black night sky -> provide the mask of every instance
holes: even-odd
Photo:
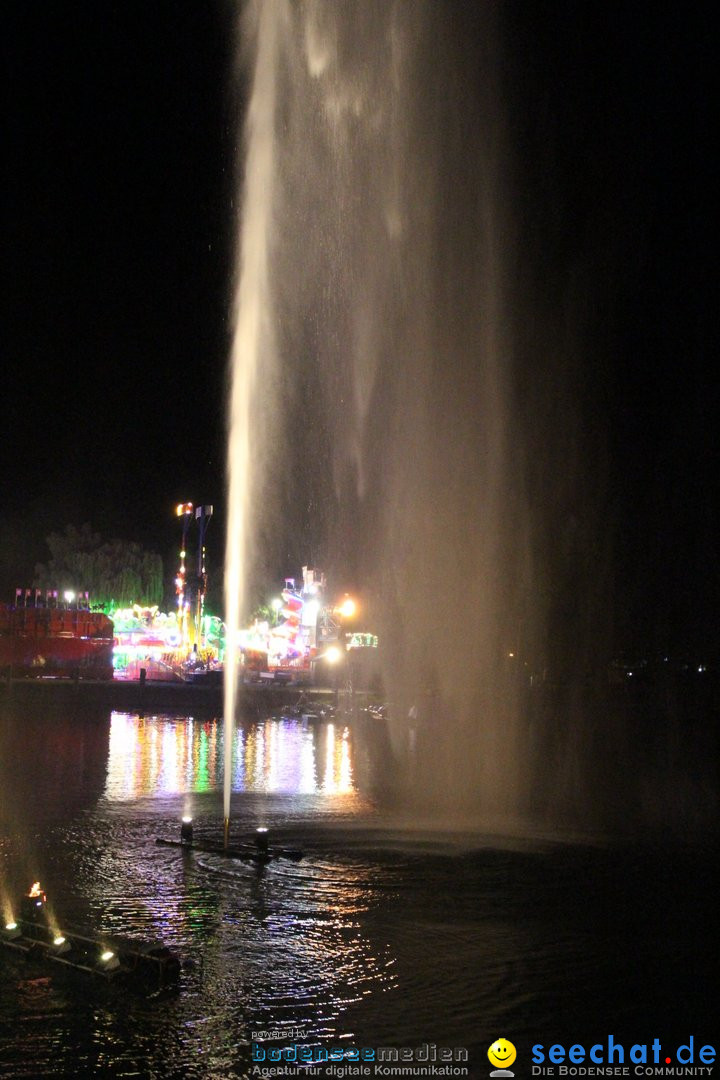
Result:
[[[89,520],[101,533],[139,540],[169,559],[175,544],[174,502],[214,503],[218,515],[212,549],[221,560],[224,474],[224,390],[227,347],[235,126],[231,111],[232,21],[210,5],[81,4],[32,9],[17,4],[5,36],[5,69],[9,76],[9,167],[6,171],[6,325],[10,328],[5,365],[7,417],[3,467],[7,499],[2,548],[2,589],[31,580],[34,561],[48,557],[43,540],[49,529]]]
[[[3,599],[32,580],[34,564],[47,557],[43,538],[53,529],[89,521],[103,534],[138,540],[163,554],[169,575],[177,537],[172,511],[176,501],[213,502],[217,513],[209,540],[211,573],[222,564],[226,374],[241,84],[235,80],[235,19],[231,3],[13,4],[2,34],[8,95],[4,138],[5,290],[3,489],[0,577]],[[662,640],[709,659],[717,649],[715,382],[710,315],[710,6],[513,2],[501,5],[509,140],[518,178],[516,216],[535,264],[543,262],[545,300],[562,305],[571,291],[592,332],[581,390],[586,420],[602,431],[607,456],[598,466],[606,496],[604,520],[613,552],[617,648],[652,649]]]

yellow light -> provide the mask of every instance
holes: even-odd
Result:
[[[176,516],[180,517],[192,513],[193,505],[192,503],[187,503],[183,504],[178,504],[176,510]]]
[[[339,661],[342,655],[342,651],[336,646],[331,646],[324,652],[324,659],[333,664]]]
[[[41,896],[42,894],[41,886],[39,880],[33,883],[28,894],[28,896],[33,898]]]
[[[351,618],[356,612],[356,603],[352,598],[348,597],[343,600],[343,601],[338,610],[341,615],[345,618]]]
[[[113,951],[108,949],[102,952],[100,956],[99,962],[102,966],[102,970],[106,973],[111,973],[117,970],[120,966],[120,962],[119,960]],[[68,948],[66,945],[64,948]]]

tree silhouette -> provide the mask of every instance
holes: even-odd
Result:
[[[89,523],[84,523],[79,529],[69,524],[63,532],[52,533],[46,539],[51,557],[48,563],[36,565],[34,585],[39,588],[89,592],[93,604],[106,606],[113,603],[117,606],[128,606],[134,603],[150,606],[161,603],[163,596],[163,564],[160,556],[144,549],[137,542],[114,539],[104,542],[99,534],[94,532]]]

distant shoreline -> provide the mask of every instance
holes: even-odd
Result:
[[[12,703],[54,707],[73,708],[81,703],[131,712],[176,712],[220,716],[223,711],[223,685],[204,686],[185,683],[124,681],[120,680],[14,679],[0,682],[0,705]],[[243,685],[241,693],[240,706],[244,714],[258,715],[296,704],[302,694],[309,703],[334,704],[336,693],[334,688],[290,685]],[[354,696],[359,705],[374,701],[376,696],[359,692]]]

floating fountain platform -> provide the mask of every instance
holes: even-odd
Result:
[[[36,882],[29,894],[21,900],[19,917],[8,921],[0,931],[0,945],[33,961],[38,961],[44,965],[56,964],[102,980],[133,984],[138,988],[156,990],[176,984],[182,968],[177,957],[166,947],[157,941],[140,942],[115,935],[100,934],[92,930],[71,928],[53,929],[49,923],[45,895]]]
[[[262,828],[256,830],[255,846],[245,845],[230,847],[227,841],[223,844],[210,841],[194,841],[191,819],[183,818],[180,839],[157,837],[156,844],[164,846],[201,852],[252,863],[261,866],[280,859],[298,861],[303,858],[304,852],[298,849],[280,848],[271,848],[268,843],[268,829]],[[226,821],[226,839],[228,824]]]

